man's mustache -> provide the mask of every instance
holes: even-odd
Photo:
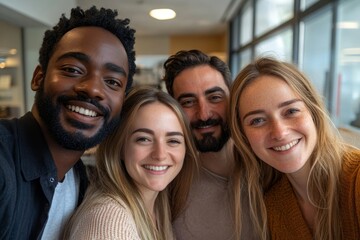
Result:
[[[222,121],[219,119],[209,119],[205,121],[199,120],[191,123],[191,127],[194,128],[200,128],[208,126],[214,126],[219,125]]]

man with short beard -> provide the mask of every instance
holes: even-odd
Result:
[[[32,90],[36,91],[35,102],[31,111],[18,119],[0,121],[0,239],[59,239],[64,225],[77,206],[81,203],[87,184],[85,169],[80,159],[85,150],[97,145],[109,134],[118,123],[126,91],[132,84],[132,78],[135,72],[134,30],[128,27],[129,19],[117,19],[117,11],[93,7],[85,11],[78,7],[71,10],[70,18],[62,17],[54,28],[46,31],[39,53],[39,65],[35,68],[31,84]]]
[[[252,239],[250,221],[245,206],[241,217],[234,216],[235,208],[233,204],[236,199],[231,182],[233,177],[234,159],[232,153],[232,140],[230,139],[226,116],[231,76],[228,66],[220,58],[213,56],[209,56],[198,50],[180,51],[166,60],[164,64],[165,73],[164,79],[168,93],[176,99],[182,106],[190,122],[194,139],[200,156],[201,167],[198,178],[193,183],[189,197],[187,208],[181,215],[177,216],[173,224],[175,235],[178,240],[196,240],[200,239],[213,240]],[[240,218],[241,222],[234,220]],[[246,200],[241,203],[246,204]]]

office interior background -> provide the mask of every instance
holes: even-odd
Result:
[[[161,80],[162,74],[162,65],[165,59],[179,50],[199,49],[211,55],[217,55],[229,64],[234,79],[244,65],[259,56],[268,55],[297,64],[302,71],[310,78],[323,97],[331,117],[347,141],[360,147],[360,0],[184,0],[61,0],[0,0],[0,118],[9,117],[18,117],[30,110],[34,99],[34,94],[30,88],[32,73],[38,62],[38,53],[45,30],[56,24],[61,14],[67,15],[72,7],[79,6],[86,8],[95,5],[99,7],[117,8],[120,18],[129,17],[131,27],[136,28],[136,63],[139,69],[134,77],[135,84],[147,84],[165,88]],[[178,14],[174,20],[162,21],[151,19],[148,12],[153,8],[172,8]]]

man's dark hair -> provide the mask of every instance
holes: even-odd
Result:
[[[72,8],[70,18],[66,18],[63,13],[57,25],[55,25],[52,29],[45,32],[42,45],[39,51],[39,62],[45,74],[46,73],[49,60],[53,54],[57,44],[64,35],[69,31],[75,28],[85,26],[94,26],[103,28],[115,35],[120,40],[124,47],[127,54],[129,69],[129,74],[126,89],[127,90],[131,87],[136,67],[135,62],[135,53],[134,49],[135,39],[135,30],[129,27],[130,20],[126,18],[124,19],[115,19],[118,14],[116,10],[102,8],[98,9],[94,6],[86,10],[82,10],[80,7]]]
[[[202,52],[198,50],[193,49],[193,50],[186,51],[182,50],[171,56],[166,60],[164,64],[165,74],[163,79],[165,82],[168,93],[172,96],[174,96],[173,89],[173,84],[174,80],[183,70],[197,66],[202,65],[207,65],[211,67],[220,72],[224,79],[225,84],[230,88],[231,80],[231,74],[229,68],[226,63],[222,61],[222,60],[215,56],[209,56]]]

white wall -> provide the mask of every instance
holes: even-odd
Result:
[[[62,13],[69,13],[70,9],[76,6],[76,0],[10,0],[0,0],[0,11],[2,8],[5,12],[1,12],[1,15],[5,14],[10,15],[24,16],[24,18],[32,19],[33,20],[32,24],[35,24],[37,22],[46,26],[51,26],[57,23],[58,20]],[[27,22],[21,21],[20,24],[24,24],[26,27]],[[16,21],[16,19],[13,20]]]
[[[170,40],[169,36],[146,36],[138,37],[135,32],[135,38],[136,36],[135,43],[135,47],[136,55],[168,55],[170,51]]]

